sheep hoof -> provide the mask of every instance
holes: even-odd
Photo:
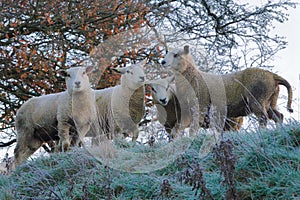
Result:
[[[61,152],[65,152],[69,150],[70,144],[71,143],[66,142],[62,142],[62,144],[61,144],[59,149],[60,149]]]

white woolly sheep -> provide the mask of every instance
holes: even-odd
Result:
[[[183,50],[177,49],[167,54],[162,62],[163,66],[170,68],[174,72],[176,85],[177,94],[187,102],[192,100],[191,97],[197,97],[199,107],[200,115],[199,119],[200,125],[205,125],[205,117],[210,113],[209,109],[213,107],[212,101],[216,100],[215,96],[222,95],[227,95],[219,98],[226,98],[225,105],[217,105],[216,110],[222,114],[222,109],[226,111],[227,110],[225,117],[230,118],[242,117],[254,113],[257,117],[261,127],[266,126],[267,120],[270,119],[274,120],[275,122],[282,121],[283,115],[277,111],[276,107],[279,89],[279,85],[284,85],[288,91],[288,98],[287,107],[288,111],[293,112],[291,107],[292,99],[292,92],[290,84],[283,78],[269,71],[257,68],[249,68],[238,72],[222,75],[216,75],[202,72],[196,68],[193,58],[189,53],[189,46],[185,46]],[[191,95],[186,91],[192,87],[195,96]],[[223,90],[222,87],[226,94],[218,92]],[[183,84],[184,80],[188,83]]]
[[[173,139],[176,135],[177,131],[178,133],[181,116],[181,109],[176,94],[176,89],[175,84],[172,84],[176,76],[171,76],[166,78],[150,81],[148,83],[152,89],[152,97],[158,112],[158,119],[161,124],[163,124],[166,130],[170,135]],[[234,130],[239,130],[243,122],[243,117],[236,117],[238,118],[233,118],[226,120],[224,128],[225,131]],[[175,132],[172,133],[173,128],[175,128]],[[187,128],[186,126],[181,128]]]
[[[79,134],[71,136],[76,146],[80,142],[79,138],[82,138],[90,128],[90,124],[95,120],[96,116],[95,96],[94,92],[90,87],[89,80],[87,74],[92,71],[92,67],[75,67],[67,70],[67,76],[66,80],[67,90],[63,92],[35,97],[31,98],[22,105],[18,111],[16,117],[17,143],[14,151],[15,159],[15,164],[19,165],[23,162],[45,143],[59,140],[59,148],[62,150],[67,150],[70,145],[70,137],[69,130],[75,126],[77,131],[72,131],[73,134]]]
[[[144,99],[145,91],[144,87],[145,75],[143,67],[146,63],[146,59],[136,64],[127,67],[115,69],[116,71],[122,74],[121,79],[121,84],[114,87],[99,90],[95,90],[96,102],[100,125],[100,129],[108,129],[113,127],[114,131],[118,133],[133,133],[132,141],[136,141],[139,132],[138,128],[138,124],[141,120],[144,115]],[[96,136],[96,134],[91,131],[88,134],[88,136]],[[105,130],[106,133],[111,131]]]
[[[153,99],[153,101],[157,109],[158,121],[162,124],[163,124],[166,130],[169,134],[172,139],[176,136],[175,134],[177,131],[178,133],[181,116],[181,110],[178,99],[177,99],[176,95],[176,91],[175,84],[171,84],[174,80],[175,76],[171,76],[166,78],[155,80],[149,81],[147,84],[151,87],[152,91],[151,91]],[[173,128],[175,129],[175,133],[173,132]]]

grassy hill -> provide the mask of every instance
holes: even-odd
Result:
[[[292,122],[288,125],[271,130],[243,131],[236,133],[225,133],[216,145],[209,145],[214,143],[214,136],[207,136],[203,131],[190,141],[190,145],[186,145],[185,151],[165,163],[161,158],[158,163],[151,157],[151,153],[161,156],[171,152],[164,148],[169,143],[163,142],[158,142],[153,146],[136,144],[132,144],[125,141],[116,141],[114,146],[125,151],[132,156],[128,158],[121,153],[116,161],[113,156],[111,161],[104,164],[95,159],[95,155],[83,149],[75,149],[66,153],[53,154],[48,157],[40,157],[21,166],[11,176],[0,176],[0,199],[129,199],[267,199],[300,199],[300,123]],[[139,159],[134,160],[134,155],[143,151],[144,160],[152,161],[147,165],[154,170],[130,170],[128,163],[131,163],[133,168],[139,164]],[[174,142],[174,146],[184,144],[187,140],[183,139]],[[119,159],[123,157],[124,164]],[[178,152],[174,149],[174,155]],[[156,171],[155,165],[159,166]]]

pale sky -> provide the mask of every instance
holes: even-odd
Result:
[[[288,44],[286,48],[275,55],[274,60],[269,64],[275,67],[271,70],[284,78],[292,85],[293,91],[293,99],[292,108],[294,109],[294,113],[290,114],[286,109],[287,100],[278,99],[278,110],[284,114],[285,119],[293,118],[299,121],[300,117],[299,109],[300,111],[299,102],[300,95],[299,93],[300,81],[299,83],[300,75],[300,65],[299,61],[300,57],[300,1],[299,4],[295,9],[290,7],[287,13],[289,14],[288,21],[281,23],[274,23],[275,29],[270,33],[285,37]],[[269,0],[236,0],[237,2],[242,3],[247,3],[253,6],[259,6]],[[280,86],[280,96],[283,95],[287,96],[287,91],[284,86]],[[299,2],[296,0],[294,0],[294,2]]]
[[[275,67],[273,71],[276,72],[290,82],[293,88],[293,98],[294,100],[292,104],[294,111],[292,115],[287,113],[283,106],[279,100],[279,106],[280,112],[283,112],[285,118],[292,117],[297,120],[300,121],[299,110],[299,87],[300,65],[299,61],[300,57],[300,5],[298,5],[296,9],[289,9],[289,20],[283,24],[276,24],[276,27],[273,32],[281,36],[285,36],[288,43],[287,48],[279,52],[272,63]],[[286,89],[281,86],[280,94],[286,95]],[[283,104],[286,105],[286,101],[284,101]]]

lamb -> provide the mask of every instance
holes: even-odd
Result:
[[[35,97],[32,98],[27,101],[21,106],[16,115],[17,144],[14,150],[15,162],[16,166],[20,165],[40,147],[45,143],[49,143],[52,141],[59,141],[59,149],[64,151],[68,150],[72,139],[75,145],[79,145],[80,139],[86,134],[89,129],[91,124],[96,118],[95,93],[90,87],[88,75],[92,70],[92,67],[75,67],[67,70],[67,75],[66,80],[67,90],[63,92]],[[76,126],[76,131],[72,130],[73,135],[70,135],[69,131]]]
[[[196,68],[194,61],[189,52],[189,46],[185,46],[183,50],[177,49],[167,54],[162,62],[163,66],[171,69],[175,75],[175,82],[178,95],[176,96],[182,97],[178,100],[188,104],[196,97],[199,111],[199,122],[201,126],[206,126],[205,121],[205,117],[210,114],[210,109],[213,108],[218,112],[218,116],[223,116],[223,120],[225,119],[246,116],[252,113],[258,118],[260,127],[266,126],[268,118],[278,122],[283,120],[283,115],[276,109],[279,90],[279,85],[283,85],[287,88],[288,94],[287,111],[292,112],[294,111],[291,107],[292,99],[292,90],[290,84],[283,78],[276,74],[269,71],[258,68],[249,68],[238,72],[222,75],[216,75],[202,72]],[[218,120],[224,124],[224,121]],[[181,103],[180,103],[180,105],[186,105]],[[225,126],[218,124],[222,127]]]
[[[145,75],[143,67],[146,63],[146,59],[138,63],[124,68],[114,69],[118,72],[122,74],[121,79],[121,84],[114,87],[99,90],[95,90],[96,102],[98,115],[100,119],[99,120],[101,124],[100,127],[102,130],[109,129],[114,129],[115,132],[119,133],[121,132],[125,134],[132,133],[132,141],[136,141],[139,134],[138,125],[145,113],[144,108],[144,101],[145,91],[144,87]],[[95,136],[95,134],[90,131],[87,136]]]
[[[166,78],[157,80],[149,81],[147,84],[151,87],[153,100],[157,109],[158,113],[158,121],[162,124],[163,124],[166,130],[169,134],[172,140],[176,135],[175,134],[179,129],[178,125],[179,127],[181,116],[181,110],[178,99],[177,100],[176,93],[176,89],[174,84],[170,84],[174,81],[175,77],[176,76],[171,76]],[[175,133],[173,131],[172,132],[173,128],[175,128]]]

